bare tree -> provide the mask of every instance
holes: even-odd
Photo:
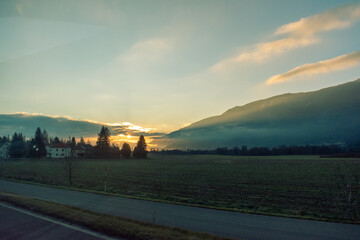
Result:
[[[68,158],[64,158],[63,163],[63,168],[67,176],[68,180],[70,186],[73,185],[73,178],[74,176],[80,168],[81,167],[81,163],[79,160],[79,158],[71,157],[66,157]]]

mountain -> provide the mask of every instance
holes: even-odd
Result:
[[[34,136],[36,128],[39,127],[48,131],[49,136],[57,136],[61,138],[66,138],[70,136],[81,137],[95,137],[100,130],[102,125],[104,125],[108,127],[113,135],[118,135],[120,134],[138,136],[142,134],[146,136],[159,136],[163,135],[162,133],[150,132],[144,132],[140,130],[135,126],[129,123],[121,124],[110,124],[94,122],[83,120],[76,120],[63,117],[57,117],[42,115],[36,115],[24,113],[18,113],[14,114],[0,114],[0,136],[7,135],[11,135],[15,132],[22,132],[26,137],[30,137]]]
[[[352,82],[311,92],[280,95],[233,108],[218,116],[213,116],[194,123],[189,126],[166,135],[167,148],[177,148],[208,149],[225,146],[230,147],[246,145],[251,146],[262,146],[295,145],[341,143],[352,143],[360,141],[360,79]]]

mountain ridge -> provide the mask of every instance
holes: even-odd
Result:
[[[356,140],[356,134],[360,134],[359,130],[355,126],[360,124],[360,83],[360,79],[335,86],[329,87],[314,91],[295,93],[287,93],[255,101],[244,105],[231,108],[219,115],[206,118],[196,122],[186,127],[173,132],[167,135],[170,143],[167,147],[172,148],[183,148],[187,145],[191,145],[197,148],[206,148],[224,146],[233,147],[229,144],[237,145],[242,144],[256,146],[275,146],[278,144],[318,144],[330,142],[351,142]],[[337,131],[332,128],[338,128]]]

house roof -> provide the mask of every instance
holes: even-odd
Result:
[[[82,144],[78,144],[75,148],[77,150],[86,150],[86,147],[83,145]]]
[[[65,144],[60,142],[61,143],[51,144],[50,147],[53,148],[71,148]]]
[[[9,142],[4,142],[6,143],[0,144],[0,148],[1,148],[6,145],[7,145],[9,148],[10,144]]]

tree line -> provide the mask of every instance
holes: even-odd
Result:
[[[194,155],[198,154],[221,155],[248,156],[265,156],[288,155],[333,155],[346,157],[347,156],[360,156],[360,143],[353,145],[346,145],[342,146],[336,145],[315,145],[295,146],[297,145],[289,146],[283,145],[276,147],[271,148],[267,147],[254,147],[248,148],[245,144],[241,148],[237,147],[231,148],[223,147],[210,150],[196,150],[192,149],[182,150],[178,149],[168,150],[163,150],[151,149],[151,153],[168,154],[189,154]]]
[[[99,133],[98,132],[98,137],[95,148],[95,152],[98,156],[107,157],[105,156],[110,156],[112,152],[116,149],[114,145],[110,147],[110,131],[107,127],[103,126],[102,127]],[[133,158],[146,158],[148,153],[147,148],[147,146],[144,135],[141,135],[138,141],[132,152],[130,145],[128,143],[124,142],[121,149],[119,152],[121,156],[125,158],[129,158],[133,155]]]
[[[100,157],[111,158],[121,158],[119,157],[128,158],[132,157],[135,158],[146,158],[148,153],[145,138],[142,134],[133,150],[129,144],[125,142],[120,150],[115,144],[111,144],[111,140],[110,138],[111,134],[108,128],[102,125],[100,132],[98,134],[98,138],[95,146],[92,146],[89,141],[85,143],[84,137],[81,137],[79,142],[76,142],[76,138],[74,137],[66,139],[61,139],[57,136],[53,138],[49,136],[45,128],[43,131],[39,126],[36,130],[34,137],[28,139],[21,133],[15,132],[12,137],[6,136],[0,137],[0,146],[5,143],[10,143],[9,154],[11,158],[39,158],[46,157],[46,146],[51,146],[61,144],[71,148],[71,156],[74,157],[76,149],[82,149],[86,150],[86,154],[84,156],[92,158]]]

